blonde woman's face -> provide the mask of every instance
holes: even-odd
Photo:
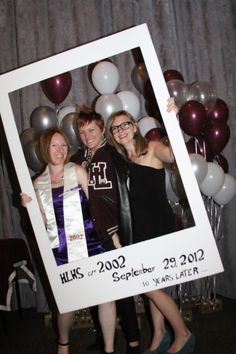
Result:
[[[130,119],[130,118],[125,115],[116,116],[111,126],[111,132],[116,142],[123,145],[127,143],[133,139],[134,133],[137,130],[135,125]]]

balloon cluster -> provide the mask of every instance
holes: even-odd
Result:
[[[186,145],[197,181],[203,196],[210,198],[221,207],[228,203],[234,196],[236,192],[235,180],[228,172],[228,163],[225,157],[221,153],[229,141],[230,135],[230,129],[228,125],[229,114],[229,110],[226,103],[222,99],[217,98],[215,90],[209,82],[203,81],[197,81],[190,85],[185,83],[182,74],[175,70],[168,70],[163,73],[171,97],[175,97],[175,101],[179,109],[179,121],[181,129],[188,137]]]
[[[116,93],[119,84],[119,80],[120,76],[117,67],[109,60],[105,60],[93,64],[91,72],[91,80],[94,87],[100,95],[96,101],[95,106],[95,111],[103,116],[105,123],[111,113],[121,110],[125,110],[129,112],[135,119],[138,117],[140,109],[140,104],[139,100],[137,96],[134,92],[127,90],[120,91]]]
[[[179,120],[180,126],[187,137],[186,146],[194,173],[199,187],[215,239],[218,241],[223,238],[222,215],[222,210],[224,206],[232,200],[236,193],[236,179],[228,173],[229,169],[228,163],[225,157],[221,154],[228,142],[230,137],[230,129],[228,125],[229,114],[229,110],[226,103],[221,99],[217,97],[214,89],[210,83],[203,81],[195,82],[192,84],[185,84],[182,75],[178,72],[174,70],[167,70],[164,75],[170,95],[174,97],[176,102],[179,107]],[[212,309],[216,308],[217,303],[216,294],[216,276],[201,279],[201,292],[200,305],[212,306]],[[185,198],[185,193],[176,167],[171,176],[171,185],[177,196],[180,200]]]
[[[41,171],[44,167],[40,154],[38,143],[39,136],[44,130],[59,127],[65,132],[70,142],[72,150],[76,150],[79,144],[79,140],[76,134],[76,130],[74,126],[77,115],[76,109],[76,105],[72,105],[61,107],[59,106],[65,99],[69,93],[72,85],[72,79],[70,73],[66,71],[66,73],[52,77],[41,82],[40,85],[44,93],[51,102],[55,105],[54,108],[47,106],[40,106],[34,109],[30,116],[30,127],[22,132],[20,138],[23,150],[28,167],[35,172]]]
[[[228,172],[228,163],[225,157],[221,153],[227,144],[230,136],[230,129],[228,125],[229,110],[225,102],[216,96],[216,92],[210,83],[205,81],[197,81],[191,84],[186,84],[182,75],[178,70],[166,70],[163,74],[170,96],[175,98],[175,102],[179,109],[179,120],[180,126],[184,134],[187,138],[186,145],[197,181],[203,197],[211,198],[214,203],[221,207],[228,203],[234,196],[236,192],[235,179]],[[163,127],[161,115],[156,100],[144,63],[134,66],[131,76],[134,85],[139,92],[144,96],[146,112],[151,116],[141,118],[138,122],[141,134],[149,140],[162,140],[166,139],[166,133]],[[178,200],[182,202],[186,200],[186,194],[176,165],[174,165],[168,170],[170,181],[167,192],[175,204]]]

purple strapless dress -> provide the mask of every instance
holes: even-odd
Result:
[[[60,244],[58,248],[53,248],[53,253],[56,260],[57,265],[68,263],[67,246],[64,224],[63,203],[63,197],[59,197],[63,192],[64,186],[52,189],[52,193],[53,203],[56,221],[58,230],[59,242]],[[80,194],[80,198],[83,216],[85,232],[87,244],[88,252],[89,256],[93,256],[97,254],[104,253],[105,251],[99,238],[97,234],[94,229],[89,210],[89,202],[84,192],[81,188],[78,192]]]

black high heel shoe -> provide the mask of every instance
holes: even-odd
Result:
[[[191,335],[187,341],[181,349],[177,352],[173,353],[169,353],[168,351],[162,354],[193,354],[195,346],[195,336],[193,335]]]

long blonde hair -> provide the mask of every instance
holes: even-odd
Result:
[[[137,130],[134,135],[135,149],[137,156],[139,156],[143,155],[147,153],[148,145],[148,140],[141,135],[138,125],[133,116],[128,112],[124,110],[123,110],[112,113],[108,119],[106,125],[106,134],[107,140],[110,145],[114,146],[121,155],[127,159],[127,154],[125,149],[121,144],[117,143],[111,131],[112,125],[116,117],[123,115],[124,115],[136,126]]]

